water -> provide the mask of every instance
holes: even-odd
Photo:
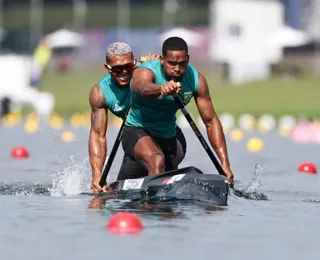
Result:
[[[298,166],[303,161],[312,161],[319,167],[320,146],[313,144],[295,144],[287,138],[279,137],[275,131],[267,134],[253,133],[246,133],[242,141],[234,142],[227,136],[229,154],[236,180],[235,188],[253,195],[248,198],[239,198],[231,191],[228,208],[219,208],[203,203],[164,202],[160,204],[144,204],[118,198],[100,199],[84,194],[90,192],[90,170],[87,152],[88,129],[72,129],[77,136],[76,142],[66,143],[59,138],[62,131],[43,128],[36,134],[26,134],[22,127],[8,128],[0,127],[1,140],[0,161],[0,259],[79,259],[103,258],[120,259],[206,259],[210,258],[229,259],[318,259],[319,252],[317,236],[320,230],[320,206],[319,177],[315,175],[306,175],[295,172]],[[139,234],[132,236],[119,236],[107,232],[105,227],[112,214],[122,211],[131,211],[140,216],[145,229]],[[193,165],[206,172],[217,173],[193,133],[186,128],[185,132],[188,142],[188,152],[182,166]],[[264,141],[265,147],[260,153],[251,153],[246,150],[246,142],[250,136],[258,136]],[[29,149],[31,156],[26,160],[14,160],[10,158],[10,150],[17,145],[24,145]],[[109,180],[114,180],[121,161],[122,151],[120,146]],[[113,131],[108,134],[109,153],[117,132]],[[261,194],[267,195],[267,200],[257,200]]]

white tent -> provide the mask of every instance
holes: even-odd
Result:
[[[186,41],[188,45],[193,46],[195,46],[199,44],[202,40],[202,35],[196,32],[182,28],[174,28],[172,29],[167,31],[161,34],[160,37],[161,43],[167,39],[167,38],[176,36],[179,37],[180,37]]]
[[[309,36],[304,32],[293,28],[288,26],[283,26],[278,30],[272,33],[269,38],[269,46],[278,47],[282,48],[285,47],[293,47],[300,46],[306,44],[311,40]]]
[[[27,104],[32,105],[35,110],[40,114],[46,115],[50,114],[53,110],[55,105],[55,99],[52,93],[48,92],[41,92],[34,88],[29,86],[30,76],[30,67],[31,61],[30,57],[21,56],[13,54],[6,55],[0,55],[0,100],[4,98],[9,98],[13,103],[18,104]]]
[[[83,45],[84,43],[84,37],[79,33],[64,29],[60,29],[60,30],[54,32],[46,36],[45,38],[48,43],[52,48],[71,47],[79,47]]]

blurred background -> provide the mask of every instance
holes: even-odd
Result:
[[[0,259],[88,259],[93,256],[110,256],[114,259],[136,255],[140,258],[168,259],[168,248],[174,246],[173,259],[209,258],[200,255],[223,255],[225,259],[255,259],[254,254],[261,259],[319,259],[318,241],[312,239],[319,225],[320,184],[318,171],[320,163],[320,0],[51,0],[0,0],[0,206]],[[170,191],[170,202],[162,201],[166,196],[161,191],[161,203],[132,201],[116,197],[106,203],[98,200],[108,196],[91,196],[91,171],[87,150],[90,124],[89,90],[107,73],[103,66],[108,45],[115,41],[125,41],[131,46],[136,57],[154,53],[161,54],[162,41],[170,36],[180,36],[188,43],[191,61],[206,77],[215,109],[219,116],[225,133],[232,170],[235,175],[235,187],[251,194],[241,199],[230,193],[228,210],[211,209],[207,184],[200,181],[199,192],[192,189],[190,197],[200,194],[206,201],[189,206],[171,201],[172,195],[190,187],[180,185]],[[133,211],[140,216],[146,229],[144,234],[127,243],[104,234],[107,218],[118,211]],[[178,112],[178,125],[182,128],[188,143],[187,154],[180,167],[194,166],[210,174],[217,173],[186,119]],[[109,156],[122,120],[108,117],[107,153]],[[107,179],[109,183],[117,178],[124,150],[120,146]],[[206,140],[206,131],[193,100],[187,108]],[[150,244],[151,240],[157,249],[166,248],[157,252]],[[265,199],[265,193],[269,201],[251,201]],[[315,225],[298,225],[307,222]],[[83,208],[100,209],[87,211]]]
[[[190,49],[191,61],[207,78],[216,110],[220,113],[227,112],[238,118],[243,112],[258,116],[268,113],[276,117],[286,115],[315,118],[320,115],[318,101],[319,97],[320,61],[320,0],[134,0],[14,0],[0,0],[0,94],[2,115],[18,112],[24,114],[31,111],[47,115],[56,113],[64,117],[83,112],[87,116],[90,111],[88,95],[90,89],[106,72],[103,67],[107,46],[114,41],[124,41],[131,45],[136,57],[150,53],[161,53],[161,46],[164,39],[170,36],[180,36],[186,40]],[[196,113],[195,104],[190,104],[191,113]]]

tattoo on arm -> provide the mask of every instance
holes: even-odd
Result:
[[[92,113],[91,118],[91,125],[96,135],[96,136],[101,137],[101,131],[100,129],[104,128],[103,123],[105,122],[103,113],[102,109],[100,109]],[[102,159],[101,153],[100,149],[94,151],[94,156],[99,159]],[[95,145],[96,144],[99,149],[103,141],[99,138],[96,138],[94,141]]]
[[[89,97],[89,101],[91,108],[91,126],[89,138],[89,154],[93,177],[101,175],[103,166],[106,158],[106,134],[108,118],[107,114],[107,110],[105,105],[106,103],[102,92],[99,86],[97,84],[91,89]]]

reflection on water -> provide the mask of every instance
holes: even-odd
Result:
[[[97,209],[101,210],[106,209],[112,213],[116,213],[120,211],[128,211],[133,212],[139,215],[150,217],[156,217],[160,220],[171,219],[187,219],[188,214],[190,211],[201,210],[202,214],[208,214],[213,215],[217,212],[227,210],[227,207],[222,207],[215,204],[203,203],[204,202],[185,200],[167,200],[169,201],[161,200],[156,201],[153,199],[131,200],[119,199],[118,194],[112,194],[100,196],[96,196],[89,201],[88,209]]]

